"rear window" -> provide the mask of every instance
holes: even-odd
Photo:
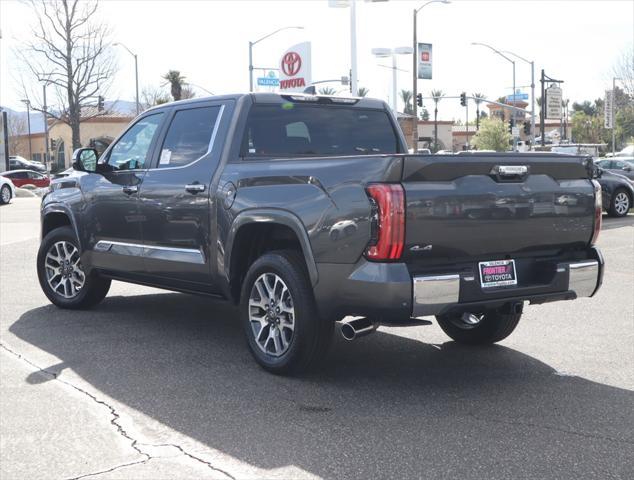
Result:
[[[334,106],[304,105],[289,102],[281,105],[254,105],[250,111],[243,141],[242,156],[249,158],[267,157],[366,155],[399,153],[399,141],[386,111]]]

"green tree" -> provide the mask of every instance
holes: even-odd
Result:
[[[404,106],[403,112],[411,115],[413,114],[412,95],[413,97],[412,91],[404,89],[403,88],[400,92],[400,96],[403,102]]]
[[[318,90],[318,93],[322,95],[334,95],[337,93],[336,92],[335,88],[328,86],[324,86]]]
[[[508,130],[508,125],[499,119],[495,118],[483,119],[480,127],[473,139],[473,144],[480,150],[493,150],[499,152],[508,150],[511,139],[511,135]]]
[[[420,116],[421,120],[426,121],[428,121],[430,117],[429,110],[428,112],[427,108],[423,107],[421,113],[420,111]]]
[[[434,141],[433,150],[435,153],[438,149],[438,126],[437,122],[438,110],[438,104],[444,95],[443,91],[439,89],[435,90],[432,90],[431,95],[433,99],[435,105],[434,112]]]
[[[472,96],[474,99],[476,106],[476,130],[479,130],[480,124],[480,105],[486,98],[485,94],[479,93],[473,93]]]
[[[180,71],[176,70],[169,70],[162,78],[167,81],[164,85],[169,85],[171,94],[174,100],[174,101],[182,100],[182,94],[183,88],[185,84],[185,77],[181,75]]]
[[[359,97],[366,97],[369,92],[369,89],[365,87],[359,87],[357,92]]]

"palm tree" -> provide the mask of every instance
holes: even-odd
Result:
[[[413,107],[411,103],[413,94],[411,90],[401,89],[400,94],[401,98],[404,104],[404,110],[403,108],[404,113],[409,114],[413,114]]]
[[[328,86],[324,86],[326,87],[323,87],[318,90],[319,94],[324,95],[335,95],[336,91],[335,88]]]
[[[473,97],[476,104],[476,131],[480,130],[479,129],[480,119],[480,107],[479,107],[483,100],[487,98],[485,95],[481,93],[473,93],[472,96]]]
[[[365,87],[359,87],[357,93],[359,97],[365,97],[369,93],[369,89]]]
[[[180,71],[174,70],[169,70],[162,78],[167,81],[164,85],[170,85],[170,90],[174,101],[181,100],[183,87],[185,84],[185,77],[181,75]]]
[[[441,90],[432,90],[431,95],[435,104],[434,115],[434,151],[437,151],[438,137],[437,119],[438,109],[438,104],[444,95],[444,92]]]

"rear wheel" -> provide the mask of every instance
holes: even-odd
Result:
[[[632,205],[632,199],[626,190],[622,189],[617,189],[612,196],[610,204],[609,212],[610,216],[617,217],[622,217],[627,215]]]
[[[38,277],[42,290],[51,302],[60,308],[73,309],[89,308],[100,302],[106,295],[110,287],[111,281],[100,277],[94,273],[86,274],[81,263],[79,246],[73,231],[70,227],[61,227],[53,230],[45,236],[38,251],[37,264]]]
[[[11,201],[12,195],[11,188],[7,185],[3,185],[1,189],[0,190],[0,203],[3,204],[7,204]]]
[[[327,352],[333,336],[334,322],[321,318],[317,311],[313,293],[303,259],[297,252],[288,250],[265,253],[251,265],[244,280],[241,293],[240,314],[250,350],[257,362],[268,371],[279,374],[303,371],[315,365]]]
[[[495,310],[480,314],[463,313],[465,314],[451,314],[436,316],[437,320],[442,330],[451,338],[455,341],[462,344],[473,345],[491,344],[502,340],[509,336],[515,329],[521,317],[521,311],[518,313],[505,313],[504,310]]]

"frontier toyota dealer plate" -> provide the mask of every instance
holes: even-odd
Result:
[[[514,260],[499,260],[497,261],[479,262],[479,268],[481,284],[482,288],[487,288],[509,286],[517,285],[517,279]]]

